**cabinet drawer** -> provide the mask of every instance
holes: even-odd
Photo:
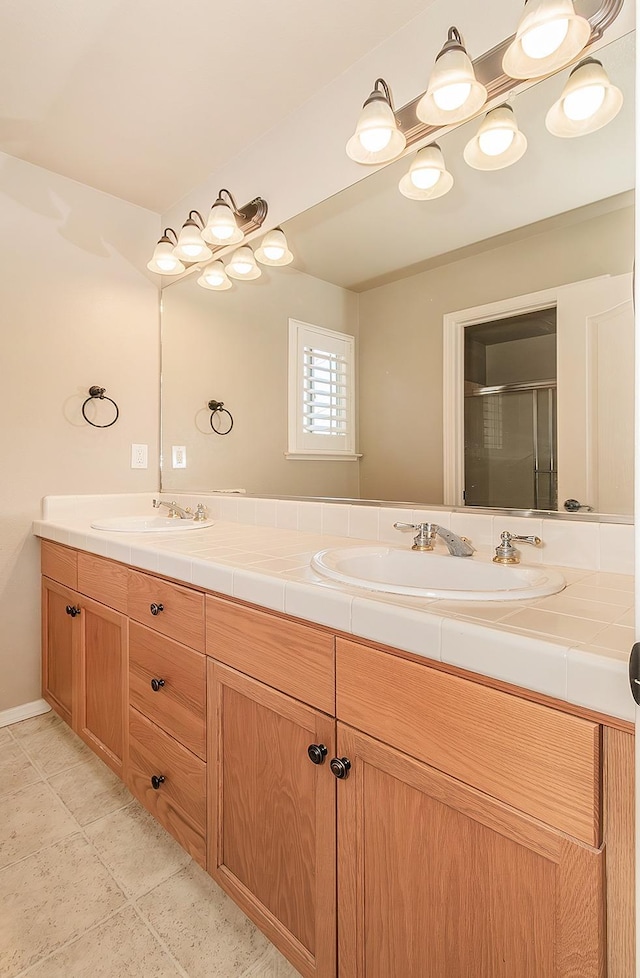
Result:
[[[83,594],[96,600],[105,605],[125,614],[127,613],[127,596],[128,570],[124,565],[89,553],[78,552],[78,590]]]
[[[77,589],[77,551],[71,549],[43,539],[41,543],[41,570],[43,576],[73,589]]]
[[[204,759],[206,740],[206,657],[183,646],[137,623],[131,622],[129,636],[129,678],[130,704],[193,752]],[[162,682],[155,691],[151,683],[153,679]]]
[[[330,714],[334,713],[335,693],[334,641],[333,636],[314,628],[208,596],[206,602],[207,628],[207,654],[262,682]]]
[[[129,788],[136,797],[202,866],[206,866],[205,828],[206,824],[206,764],[134,709],[129,709]],[[152,776],[165,778],[157,790],[152,787]]]
[[[157,631],[201,652],[205,650],[204,599],[202,592],[195,591],[137,571],[129,570],[128,587],[128,615]]]
[[[337,640],[337,718],[386,743],[590,845],[598,846],[600,836],[600,729],[599,725],[482,685],[344,640]]]

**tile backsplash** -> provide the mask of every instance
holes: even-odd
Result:
[[[184,506],[204,502],[211,518],[244,524],[276,527],[404,546],[411,542],[411,531],[398,531],[393,528],[393,522],[419,522],[430,520],[450,528],[459,535],[468,537],[479,552],[488,554],[499,542],[500,534],[504,529],[519,534],[536,534],[543,540],[541,548],[521,545],[522,564],[538,563],[626,574],[634,574],[634,526],[630,524],[596,523],[572,518],[528,518],[468,512],[430,511],[424,508],[414,510],[378,506],[225,495],[172,493],[162,495]],[[105,515],[139,515],[151,512],[151,501],[158,493],[69,496],[47,496],[43,502],[43,519],[94,518]]]

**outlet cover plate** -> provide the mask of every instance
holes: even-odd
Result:
[[[147,469],[148,465],[148,445],[144,444],[131,444],[131,469]]]

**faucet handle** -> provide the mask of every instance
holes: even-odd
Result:
[[[434,546],[435,541],[438,528],[437,525],[429,522],[424,522],[416,524],[400,522],[395,522],[393,527],[400,530],[409,529],[417,531],[412,548],[412,550],[425,551],[432,551]]]
[[[196,511],[193,517],[194,521],[203,521],[207,520],[207,508],[201,502],[197,506]]]
[[[497,563],[508,564],[514,564],[519,563],[520,559],[519,551],[513,546],[512,541],[516,541],[529,544],[533,546],[540,546],[542,542],[538,536],[532,535],[516,535],[512,534],[508,531],[501,532],[501,543],[496,547],[495,554],[493,561]]]

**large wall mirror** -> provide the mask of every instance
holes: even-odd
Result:
[[[463,160],[464,147],[479,128],[475,119],[438,140],[455,184],[441,199],[414,202],[401,195],[397,186],[412,157],[401,159],[288,222],[284,227],[295,261],[287,267],[267,268],[256,282],[236,282],[228,292],[201,289],[194,274],[171,284],[162,293],[162,488],[166,491],[242,490],[254,494],[385,500],[436,505],[470,505],[555,510],[570,496],[602,513],[628,517],[633,511],[633,430],[634,92],[635,34],[629,34],[602,48],[598,56],[626,99],[619,115],[603,129],[579,138],[554,138],[545,127],[545,114],[560,94],[568,72],[541,81],[513,98],[511,103],[529,146],[522,160],[493,173],[471,169]],[[289,320],[295,320],[356,337],[357,459],[307,460],[287,458]],[[235,418],[228,436],[213,433],[207,403],[222,400]]]

